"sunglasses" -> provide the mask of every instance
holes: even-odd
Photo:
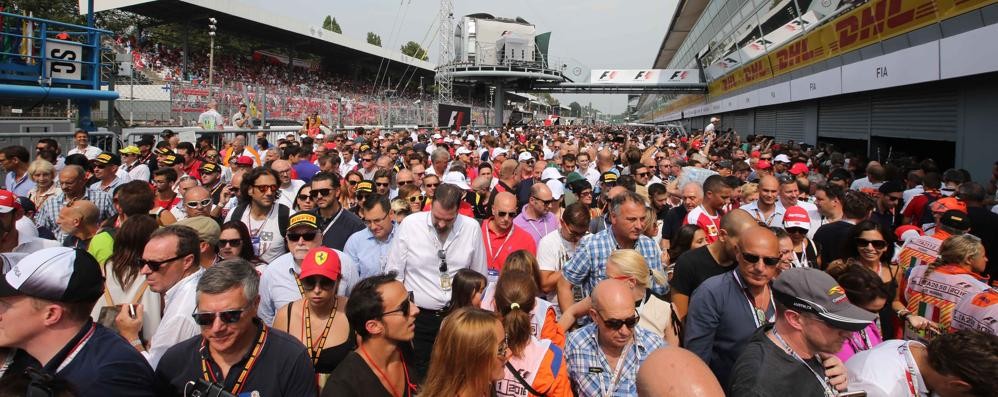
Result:
[[[643,178],[650,177],[651,174],[648,172],[644,172],[642,173],[638,173],[637,176]]]
[[[158,272],[163,266],[169,263],[185,257],[191,254],[181,254],[169,259],[164,260],[160,261],[156,261],[143,259],[138,259],[137,264],[141,267],[149,267],[150,270],[154,272]]]
[[[310,195],[308,194],[299,194],[296,198],[300,201],[311,201],[312,199]]]
[[[440,185],[438,184],[440,183],[436,183],[432,184],[428,183],[426,184],[424,184],[426,188],[431,188],[429,189],[435,188]]]
[[[246,310],[242,309],[238,309],[236,310],[230,310],[218,312],[196,312],[192,314],[194,321],[200,326],[204,327],[211,326],[214,322],[216,317],[226,324],[232,324],[239,321],[243,312]]]
[[[241,239],[220,239],[219,242],[219,247],[229,246],[234,247],[239,247],[243,244]]]
[[[254,188],[261,193],[273,193],[277,191],[278,189],[278,185],[253,185]]]
[[[319,196],[325,197],[330,195],[332,191],[332,189],[331,189],[325,188],[327,189],[312,189],[308,194],[311,198],[315,199],[321,197]]]
[[[373,158],[361,158],[362,162],[369,162],[373,161]]]
[[[184,204],[189,208],[197,208],[209,206],[212,202],[211,199],[203,199],[205,200],[197,201],[189,201]]]
[[[633,329],[637,324],[640,320],[640,315],[636,313],[632,317],[625,319],[620,319],[606,318],[601,314],[598,311],[597,314],[601,319],[606,327],[610,328],[612,330],[618,330],[625,326],[629,329]]]
[[[807,234],[808,230],[803,228],[795,227],[792,227],[784,229],[790,234]]]
[[[448,266],[446,260],[446,255],[444,250],[438,250],[438,251],[437,255],[441,262],[439,269],[441,273],[447,272],[448,268]]]
[[[860,238],[856,238],[855,241],[857,248],[862,248],[867,246],[871,244],[875,250],[883,249],[887,247],[887,242],[884,240],[869,240]]]
[[[299,233],[289,232],[286,236],[289,242],[297,242],[303,238],[307,241],[312,241],[316,236],[318,232],[316,231],[308,231],[310,232]]]
[[[347,183],[352,186],[353,186],[357,185],[360,181],[356,180],[348,180]]]
[[[397,180],[397,182],[396,182],[398,186],[404,186],[415,182],[412,180]]]
[[[744,252],[741,252],[742,257],[748,262],[754,264],[758,263],[761,259],[765,265],[770,267],[778,265],[781,259],[782,258],[776,257],[767,257],[748,253]]]
[[[414,304],[414,295],[413,291],[408,291],[407,299],[400,304],[399,307],[393,310],[384,312],[381,315],[381,317],[387,316],[396,313],[400,313],[404,317],[409,317],[410,309],[412,304]]]
[[[531,196],[531,198],[542,202],[546,205],[550,205],[556,202],[557,202],[557,200],[552,198],[553,199],[544,200],[539,198],[535,196]]]
[[[317,275],[315,276],[311,276],[300,279],[303,289],[307,291],[314,290],[316,286],[323,290],[331,290],[335,288],[337,283],[337,280],[332,280],[326,277]]]
[[[512,211],[510,212],[500,211],[496,211],[495,216],[496,218],[500,218],[515,217],[516,213]]]
[[[419,195],[417,196],[412,196],[408,198],[408,201],[412,203],[414,203],[422,201],[425,199],[425,195]]]

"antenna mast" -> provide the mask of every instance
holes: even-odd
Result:
[[[454,25],[453,18],[453,0],[441,0],[440,7],[440,26],[438,30],[439,55],[437,65],[437,72],[435,76],[438,92],[438,102],[446,104],[453,103],[453,78],[448,72],[442,72],[442,69],[449,65],[454,59],[452,42]]]

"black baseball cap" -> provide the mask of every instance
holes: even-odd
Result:
[[[774,299],[789,309],[798,312],[806,312],[816,315],[827,324],[836,328],[855,332],[863,329],[873,322],[877,315],[853,304],[849,301],[843,288],[829,275],[823,271],[811,268],[792,268],[782,272],[772,284]]]
[[[37,251],[26,256],[13,265],[0,280],[0,297],[17,296],[28,296],[58,302],[95,302],[104,293],[104,280],[99,265],[92,255],[83,250],[66,247],[53,247]]]

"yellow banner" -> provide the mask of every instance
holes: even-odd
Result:
[[[903,34],[942,20],[998,2],[998,0],[873,0],[816,28],[782,46],[718,79],[708,83],[709,95],[714,97],[745,88],[757,83],[859,48]]]

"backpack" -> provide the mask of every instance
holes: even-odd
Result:
[[[279,230],[282,238],[286,237],[287,230],[289,223],[290,213],[290,209],[286,206],[282,204],[275,204],[279,206],[278,211]],[[250,203],[241,203],[234,208],[230,219],[235,220],[240,220],[249,204]]]

